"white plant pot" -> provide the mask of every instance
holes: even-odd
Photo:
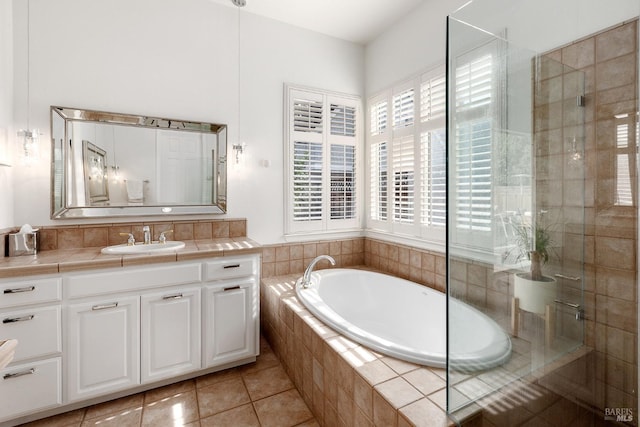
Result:
[[[514,277],[514,297],[519,299],[519,308],[523,310],[541,315],[545,315],[545,309],[546,305],[553,305],[556,297],[556,280],[551,277],[543,276],[544,281],[535,281],[527,278],[528,273],[517,273]]]

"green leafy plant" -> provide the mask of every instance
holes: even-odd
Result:
[[[514,249],[517,253],[517,261],[528,259],[530,263],[529,279],[536,281],[543,281],[542,266],[549,261],[554,252],[551,226],[546,226],[540,221],[536,221],[536,224],[522,223],[514,225],[514,242],[516,246]]]

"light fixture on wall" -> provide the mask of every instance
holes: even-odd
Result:
[[[21,139],[20,141],[22,145],[22,151],[21,155],[23,164],[30,165],[39,158],[39,136],[42,134],[36,129],[32,129],[28,130],[19,130],[17,134]]]
[[[35,162],[39,157],[39,137],[41,134],[38,129],[30,129],[30,46],[30,0],[28,0],[27,3],[27,65],[26,106],[27,120],[27,129],[21,129],[16,133],[19,138],[18,142],[22,145],[21,155],[23,164],[29,166]]]
[[[246,145],[245,143],[242,143],[238,144],[233,144],[234,159],[234,166],[239,166],[244,164],[244,161],[246,149]]]
[[[246,0],[231,0],[231,1],[235,6],[240,7],[244,7],[246,4]]]

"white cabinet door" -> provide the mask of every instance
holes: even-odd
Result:
[[[66,383],[67,397],[70,402],[127,388],[139,384],[140,347],[139,300],[139,296],[129,296],[69,305],[67,309],[67,346],[65,352]]]
[[[196,370],[201,369],[201,307],[200,288],[185,288],[183,289],[170,289],[155,293],[142,296],[141,305],[142,328],[141,337],[142,344],[141,349],[142,354],[141,371],[142,383],[151,382]]]
[[[215,366],[256,355],[257,348],[257,328],[259,316],[259,308],[256,296],[256,283],[254,278],[206,286],[205,319],[205,332],[204,336],[205,348],[205,367]]]

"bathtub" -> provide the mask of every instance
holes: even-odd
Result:
[[[383,354],[418,364],[442,368],[447,365],[446,318],[446,297],[444,293],[409,281],[370,271],[351,269],[328,269],[312,272],[309,288],[303,288],[298,280],[295,287],[297,296],[309,311],[328,326],[355,341]],[[488,369],[502,364],[509,359],[511,352],[511,341],[508,335],[489,317],[472,307],[457,300],[451,299],[452,321],[451,363],[453,368],[466,371]]]

